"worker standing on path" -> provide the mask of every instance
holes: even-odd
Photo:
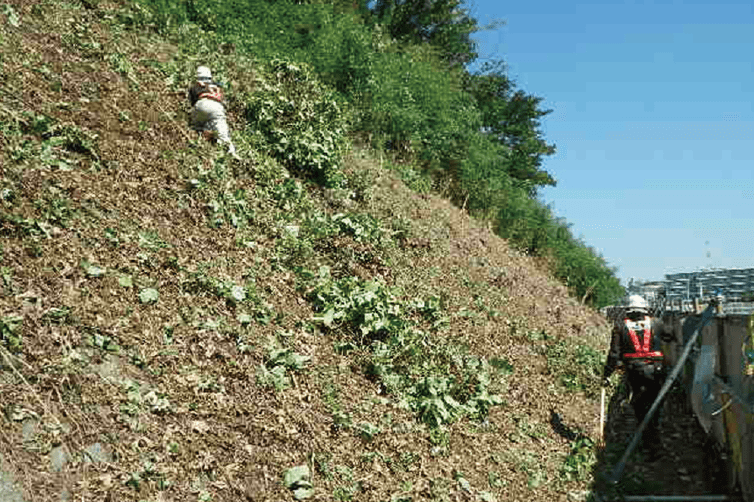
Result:
[[[650,316],[646,301],[640,295],[631,295],[625,303],[625,313],[622,320],[616,321],[612,333],[611,344],[603,375],[603,386],[609,386],[609,378],[617,367],[621,364],[625,369],[631,392],[631,402],[637,421],[641,423],[654,402],[664,382],[667,373],[661,348],[661,341],[669,341],[672,336],[665,328],[661,320]],[[650,421],[642,439],[643,448],[652,460],[660,458],[662,445],[659,430],[659,411]]]
[[[215,139],[227,145],[228,153],[235,159],[240,159],[231,140],[224,105],[224,98],[220,84],[213,82],[210,69],[205,66],[198,66],[196,74],[196,78],[188,92],[189,100],[193,108],[190,119],[190,127],[199,132],[207,139]]]

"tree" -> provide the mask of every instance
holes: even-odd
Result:
[[[555,146],[546,142],[540,129],[540,119],[553,111],[540,109],[542,98],[536,97],[516,89],[515,83],[507,77],[503,62],[485,64],[480,72],[467,75],[467,90],[475,99],[482,116],[483,131],[506,148],[507,154],[501,160],[501,168],[514,179],[519,181],[532,197],[536,194],[537,188],[541,186],[555,186],[557,181],[547,172],[541,168],[544,156],[555,153]]]
[[[476,59],[476,45],[470,37],[471,33],[479,30],[477,20],[471,17],[467,9],[462,8],[462,0],[376,0],[372,8],[377,22],[386,26],[393,37],[401,42],[416,44],[430,44],[436,48],[441,58],[453,66],[468,63]]]

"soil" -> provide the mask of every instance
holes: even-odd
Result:
[[[725,455],[711,436],[707,435],[694,415],[683,389],[676,383],[670,390],[660,410],[660,426],[661,446],[654,453],[640,442],[629,458],[617,484],[612,483],[616,466],[631,442],[638,424],[625,391],[625,382],[622,382],[610,399],[605,430],[605,447],[602,451],[595,472],[595,491],[604,500],[619,500],[622,495],[663,495],[680,496],[727,495],[733,500],[740,500],[735,488],[730,482]]]

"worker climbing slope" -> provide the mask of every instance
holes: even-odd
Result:
[[[188,98],[193,108],[190,117],[190,128],[201,133],[208,139],[215,139],[227,146],[228,152],[234,159],[240,159],[231,140],[225,112],[224,101],[221,85],[212,81],[212,75],[210,69],[205,66],[198,66],[196,73],[196,78],[188,91]]]
[[[631,393],[631,402],[637,421],[641,423],[655,400],[667,375],[663,354],[661,350],[661,342],[671,340],[672,334],[665,329],[660,319],[650,316],[646,301],[641,296],[631,295],[625,303],[625,314],[622,320],[616,320],[612,333],[611,344],[603,375],[603,385],[608,386],[610,377],[617,367],[622,366],[625,370]],[[659,413],[656,413],[649,422],[643,437],[642,446],[650,458],[656,459],[661,456],[662,439],[659,433]]]

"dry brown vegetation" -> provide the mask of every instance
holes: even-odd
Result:
[[[595,374],[574,390],[564,385],[551,351],[563,340],[601,351],[606,343],[605,319],[577,302],[541,268],[442,198],[412,192],[370,152],[354,149],[344,162],[356,196],[302,183],[304,195],[290,200],[273,195],[286,181],[287,171],[240,139],[237,144],[245,160],[229,164],[220,149],[189,136],[184,119],[188,107],[161,65],[176,61],[190,79],[194,61],[177,47],[154,36],[116,28],[120,5],[11,1],[12,11],[2,11],[0,121],[3,125],[1,249],[2,271],[0,311],[5,327],[0,376],[0,454],[26,500],[59,500],[63,492],[72,500],[292,500],[281,479],[286,469],[307,463],[312,469],[313,500],[584,500],[591,479],[571,480],[561,472],[572,444],[549,424],[553,411],[571,428],[594,438],[599,416]],[[505,400],[483,419],[463,418],[436,432],[390,398],[363,369],[364,347],[345,354],[335,350],[345,334],[311,322],[315,312],[296,274],[296,265],[313,268],[327,264],[338,277],[380,278],[404,298],[440,297],[447,327],[432,331],[432,344],[462,347],[467,353],[508,362],[512,373],[497,377],[493,389]],[[297,203],[329,215],[344,212],[373,215],[389,237],[382,244],[343,236],[311,244],[306,253],[292,245],[284,226],[296,223]],[[289,372],[290,383],[283,391],[261,385],[256,375],[266,360],[270,338],[311,359],[303,370]],[[196,183],[252,194],[249,221],[244,229],[212,225],[211,194]],[[215,281],[246,286],[254,298],[238,302],[220,294]],[[83,452],[96,443],[106,452],[104,461],[88,462]],[[337,423],[346,414],[353,424],[372,424],[377,434]],[[69,457],[61,470],[51,469],[51,456],[64,451]],[[231,126],[238,135],[243,117],[231,106]],[[252,78],[254,67],[239,67],[235,78]],[[159,292],[157,302],[139,295],[147,289]]]

